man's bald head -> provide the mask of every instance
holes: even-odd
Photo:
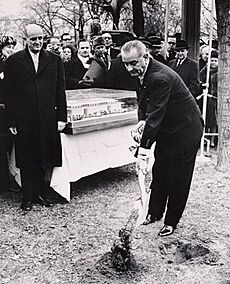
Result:
[[[27,45],[31,52],[36,53],[37,53],[42,49],[43,43],[43,33],[42,29],[39,25],[33,24],[28,24],[25,29],[25,33]]]
[[[38,33],[42,35],[43,37],[43,31],[41,27],[39,25],[35,24],[30,24],[26,26],[25,31],[25,35],[26,37],[30,37],[33,36],[33,35]]]

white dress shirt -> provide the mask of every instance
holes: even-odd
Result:
[[[85,69],[89,69],[90,65],[88,62],[90,58],[91,57],[84,57],[78,54],[79,55],[77,55],[79,59],[82,63]]]
[[[34,53],[30,51],[30,50],[29,48],[29,52],[31,56],[32,60],[34,64],[34,67],[37,74],[39,62],[39,51],[38,53]]]

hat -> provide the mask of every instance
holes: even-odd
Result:
[[[218,51],[216,50],[212,50],[211,53],[211,58],[218,58]]]
[[[1,49],[8,45],[12,45],[11,44],[15,46],[16,44],[16,40],[11,36],[3,36],[0,40],[0,49]]]
[[[93,19],[98,19],[99,21],[100,17],[98,15],[94,14],[93,17]]]
[[[150,36],[149,38],[150,44],[151,42],[152,47],[157,48],[161,48],[162,47],[161,38],[158,36]]]
[[[171,36],[168,36],[168,43],[171,43],[176,44],[176,38]]]
[[[105,41],[103,37],[101,36],[97,36],[97,37],[93,39],[93,48],[94,48],[99,45],[105,45]]]
[[[102,34],[103,39],[104,38],[108,38],[112,39],[112,38],[111,34],[106,32],[107,33]]]
[[[144,36],[139,36],[138,39],[140,41],[148,47],[152,47],[151,42],[149,40],[148,36],[146,36],[142,35]]]
[[[67,40],[67,41],[72,39],[71,35],[68,33],[63,33],[61,36],[61,40],[63,41]]]
[[[182,39],[183,40],[181,40],[177,42],[176,43],[176,47],[174,48],[175,50],[188,49],[190,48],[188,45],[187,41]]]

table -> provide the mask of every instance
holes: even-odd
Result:
[[[52,174],[51,181],[51,187],[68,201],[70,200],[70,182],[75,182],[81,178],[98,172],[110,168],[117,167],[131,163],[136,161],[133,155],[129,150],[129,147],[134,144],[130,134],[131,129],[133,129],[133,125],[127,126],[93,132],[85,133],[78,135],[71,135],[61,134],[62,148],[62,154],[63,160],[62,167],[55,167]]]
[[[94,117],[77,121],[71,127],[68,125],[65,133],[61,133],[62,153],[62,167],[55,167],[52,173],[50,186],[58,193],[68,201],[70,201],[70,183],[92,174],[99,172],[106,169],[126,165],[135,162],[135,158],[128,148],[135,144],[130,134],[137,122],[137,110],[127,112],[121,113],[117,113],[102,117]],[[96,98],[100,97],[105,98],[112,98],[124,100],[127,99],[132,101],[136,96],[135,92],[131,91],[99,89],[81,89],[77,90],[66,91],[67,95],[67,102],[72,99],[76,100]],[[15,168],[14,155],[12,153],[11,162],[11,171],[20,184],[20,178],[19,171]]]
[[[128,148],[134,144],[130,134],[137,122],[137,110],[127,112],[111,114],[111,115],[99,117],[94,117],[77,121],[74,125],[68,125],[66,129],[65,134],[61,133],[62,149],[62,156],[63,160],[62,167],[55,167],[51,177],[51,187],[63,197],[70,202],[70,183],[75,182],[81,178],[101,171],[110,168],[118,167],[124,165],[134,162],[135,158]],[[67,91],[67,100],[78,100],[100,98],[111,98],[133,103],[136,98],[136,93],[132,91],[93,88],[91,89],[82,89]]]

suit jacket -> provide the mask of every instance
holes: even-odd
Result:
[[[118,58],[116,57],[120,54],[120,50],[115,48],[111,47],[109,51],[109,54],[112,60],[116,58]]]
[[[103,87],[105,84],[105,79],[107,75],[108,71],[108,68],[109,60],[107,52],[104,57],[105,61],[102,58],[95,55],[90,59],[90,66],[85,75],[83,79],[86,80],[93,80],[93,82],[92,86],[95,87]]]
[[[5,82],[5,75],[4,64],[3,59],[0,58],[0,155],[4,153],[6,153],[10,150],[11,142],[11,137],[10,132],[8,129],[8,117],[6,109],[6,101]],[[1,168],[0,170],[1,172]]]
[[[104,87],[107,88],[118,89],[131,90],[135,90],[135,87],[136,81],[128,72],[123,64],[121,56],[118,56],[117,58],[112,61],[111,66],[107,74],[105,79],[105,83]]]
[[[16,160],[17,167],[27,169],[44,168],[44,169],[62,165],[60,135],[57,130],[57,121],[67,121],[67,116],[64,75],[64,70],[61,58],[55,54],[42,49],[39,55],[39,61],[38,72],[36,73],[32,59],[27,48],[25,49],[14,54],[6,60],[5,68],[7,96],[10,100],[7,102],[10,118],[10,126],[15,126],[17,129],[17,134],[15,138]]]
[[[186,85],[193,96],[196,97],[199,89],[199,66],[196,62],[191,59],[187,57],[178,67],[176,66],[178,60],[176,59],[171,60],[168,64],[172,69],[178,73],[183,80]]]
[[[172,149],[175,154],[179,148],[180,152],[188,147],[197,146],[202,135],[203,124],[200,112],[195,100],[182,80],[179,75],[167,66],[151,58],[148,67],[144,77],[143,85],[141,85],[137,91],[138,101],[138,114],[139,120],[145,120],[146,123],[142,137],[140,146],[145,148],[150,149],[154,141],[168,149]]]
[[[80,59],[78,57],[73,59],[72,59],[69,61],[64,63],[65,74],[66,84],[66,88],[67,90],[72,89],[77,89],[82,87],[79,85],[79,81],[82,80],[87,70],[84,66]]]
[[[7,131],[8,127],[6,117],[7,119],[6,115],[5,104],[6,99],[5,94],[5,78],[4,64],[2,59],[0,57],[0,133],[4,133]],[[1,144],[0,146],[1,148]]]

